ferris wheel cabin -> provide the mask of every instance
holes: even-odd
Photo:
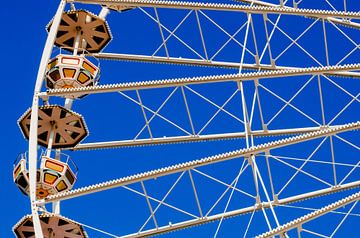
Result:
[[[66,157],[66,161],[62,162],[59,157],[57,160],[46,156],[42,156],[40,166],[37,172],[37,186],[36,194],[38,199],[42,199],[54,194],[70,190],[76,182],[77,169],[75,164],[73,164],[73,168],[70,167],[69,161],[71,161],[70,157],[66,155],[63,156]],[[19,157],[18,162],[14,164],[13,177],[15,183],[22,193],[29,196],[29,173],[27,164],[28,160],[26,154],[21,154]]]
[[[46,80],[46,86],[48,89],[71,88],[76,88],[89,86],[93,86],[97,84],[99,79],[99,68],[96,66],[83,56],[71,55],[65,55],[61,54],[50,60],[47,67]],[[72,98],[76,98],[84,96],[84,95],[75,94],[71,94],[66,97]]]

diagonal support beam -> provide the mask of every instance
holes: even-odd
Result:
[[[94,185],[52,195],[48,197],[44,200],[40,201],[41,204],[55,201],[68,199],[88,194],[110,189],[146,180],[157,177],[163,176],[180,172],[197,167],[230,160],[236,158],[254,155],[270,150],[287,146],[301,142],[307,141],[347,131],[356,130],[360,128],[360,122],[347,124],[333,128],[328,128],[315,132],[308,133],[300,135],[259,145],[244,149],[237,150],[208,157],[158,169],[117,179]]]
[[[355,182],[347,184],[342,187],[335,187],[314,191],[315,192],[306,193],[296,196],[290,197],[276,201],[266,202],[258,204],[254,204],[253,206],[243,208],[209,216],[189,220],[172,224],[166,226],[162,226],[155,229],[151,229],[118,237],[126,238],[147,237],[166,233],[187,228],[205,224],[207,223],[216,221],[221,219],[221,217],[225,218],[229,218],[245,214],[252,213],[256,211],[267,209],[270,207],[270,203],[273,206],[279,206],[288,204],[300,201],[306,199],[312,198],[338,192],[360,186],[360,181]]]
[[[123,238],[132,238],[157,235],[169,232],[186,228],[204,224],[215,221],[219,220],[223,216],[224,218],[228,218],[237,216],[261,210],[265,208],[269,208],[271,203],[273,206],[282,205],[298,201],[293,199],[295,197],[290,197],[285,200],[280,199],[277,203],[271,202],[266,202],[256,205],[244,208],[226,212],[226,213],[217,214],[199,219],[195,219],[177,223],[167,226],[163,226],[156,229],[147,230],[140,233],[135,233],[123,236]],[[308,194],[304,194],[303,193],[304,197]],[[325,192],[322,189],[321,192]]]
[[[335,17],[354,19],[360,19],[360,12],[338,11],[319,10],[313,9],[302,9],[279,7],[257,6],[247,6],[236,4],[210,3],[196,2],[174,1],[152,0],[68,0],[68,2],[75,2],[87,4],[95,4],[106,5],[123,6],[146,7],[150,7],[179,9],[210,10],[231,11],[248,13],[255,14],[261,14],[265,13],[270,14],[275,14],[292,15],[312,17],[320,18]]]
[[[265,79],[283,77],[297,76],[319,74],[323,74],[331,72],[358,70],[360,69],[360,64],[346,64],[348,65],[335,66],[315,67],[287,70],[269,71],[255,72],[251,73],[233,74],[194,77],[157,80],[134,82],[123,83],[107,85],[93,86],[81,88],[57,89],[52,89],[47,92],[41,93],[41,96],[63,96],[68,94],[77,93],[91,94],[92,93],[105,93],[123,91],[157,88],[171,87],[183,85],[223,82],[244,81],[251,81],[261,79]]]
[[[71,149],[76,150],[108,149],[128,147],[147,146],[170,144],[179,143],[201,142],[221,140],[228,139],[236,139],[245,138],[245,132],[238,133],[232,133],[216,134],[188,136],[178,136],[162,137],[145,139],[110,141],[102,142],[82,143]],[[312,127],[308,128],[304,128],[299,130],[285,130],[253,131],[254,136],[276,136],[283,135],[300,134],[300,133],[316,131],[320,129],[320,127]]]
[[[222,140],[241,139],[246,137],[245,132],[237,132],[233,133],[212,134],[198,135],[174,136],[153,138],[130,140],[123,140],[115,141],[97,142],[79,144],[71,150],[82,150],[103,149],[120,148],[127,147],[148,146],[170,144],[183,143],[202,142]],[[295,135],[312,132],[319,131],[323,129],[322,127],[308,127],[304,128],[292,128],[286,129],[264,130],[254,130],[248,133],[254,137],[277,136],[284,136]],[[333,128],[338,126],[334,125],[328,128]]]
[[[339,200],[324,207],[320,209],[303,216],[296,219],[276,228],[272,230],[257,236],[257,238],[265,238],[272,237],[276,235],[280,235],[283,234],[289,230],[298,227],[302,224],[310,221],[321,216],[337,209],[354,202],[358,201],[360,198],[360,192],[357,192],[343,199]]]
[[[239,69],[241,63],[237,62],[233,62],[219,61],[188,58],[169,57],[143,55],[131,54],[109,53],[96,53],[90,55],[99,59],[110,60],[127,61],[149,63],[160,63],[181,65],[194,66],[198,66],[217,67],[233,69]],[[273,65],[265,64],[251,64],[243,63],[242,66],[243,69],[254,70],[281,70],[302,69],[297,67],[279,66],[274,67]],[[356,72],[331,72],[327,73],[324,73],[325,75],[341,77],[349,77],[360,78],[360,73]]]
[[[235,0],[237,1],[252,4],[257,6],[272,7],[281,7],[291,9],[298,9],[296,8],[289,7],[287,6],[283,6],[276,4],[266,2],[262,1],[254,0]],[[360,24],[355,22],[350,22],[352,21],[337,18],[333,17],[327,17],[326,20],[333,22],[337,24],[343,25],[349,27],[360,29]]]

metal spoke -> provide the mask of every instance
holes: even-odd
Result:
[[[290,103],[289,103],[284,99],[266,87],[261,84],[259,84],[259,86],[283,102],[294,109],[302,115],[304,116],[319,126],[322,124],[319,123],[315,120],[299,109]]]
[[[160,114],[159,113],[159,112],[165,105],[168,101],[173,95],[176,92],[177,88],[178,87],[176,87],[165,100],[156,111],[151,110],[151,109],[143,105],[143,108],[152,113],[153,113],[152,117],[148,120],[148,124],[149,123],[157,116],[167,122],[185,133],[189,135],[191,135],[192,134],[175,123],[166,118]],[[120,94],[131,101],[139,105],[140,103],[135,100],[129,96],[122,92],[119,92],[119,95]],[[146,123],[141,130],[139,132],[134,139],[137,139],[142,132],[147,127]]]
[[[332,119],[328,124],[329,125],[331,125],[345,110],[354,102],[359,100],[360,93],[358,93],[355,98],[354,98],[345,105]]]
[[[236,91],[224,102],[212,116],[203,126],[199,131],[197,135],[200,135],[208,126],[221,111],[224,111],[224,107],[231,101],[238,92],[238,90],[234,90]],[[244,122],[239,119],[237,120],[242,123]],[[238,117],[232,116],[236,118]]]
[[[150,211],[151,216],[156,227],[157,229],[158,227],[158,226],[154,212],[150,202],[149,197],[148,195],[143,181],[140,182],[143,190],[143,193],[145,196],[146,201]]]
[[[308,56],[318,64],[318,65],[323,66],[323,64],[322,64],[313,56],[298,43],[283,30],[278,26],[274,24],[271,20],[267,19],[268,21],[269,22],[285,36],[290,40],[300,49]]]
[[[140,106],[142,111],[146,126],[148,129],[148,133],[149,131],[150,138],[153,138],[150,126],[150,124],[145,111],[144,108],[140,95],[139,91],[137,90],[136,89],[137,98],[138,96],[138,101],[140,104]]]
[[[344,222],[355,207],[357,205],[358,201],[354,202],[354,203],[344,217],[338,225],[330,236],[331,238],[334,237],[335,234]]]
[[[186,96],[185,91],[183,86],[181,86],[181,90],[183,98],[187,113],[189,120],[190,125],[192,130],[192,134],[195,135],[196,135],[195,129],[194,127],[192,118],[189,107]]]
[[[296,39],[291,39],[292,42],[280,53],[279,54],[274,60],[276,61],[290,48],[295,44],[299,46],[298,42],[313,26],[319,21],[317,20],[316,20],[306,28]],[[279,29],[278,26],[277,28]],[[328,63],[327,65],[329,65]]]
[[[200,202],[198,197],[198,193],[196,189],[194,180],[192,176],[191,170],[188,170],[189,177],[191,182],[194,194],[198,208],[200,217],[203,217],[203,213],[201,207]]]
[[[210,59],[211,60],[213,60],[218,53],[232,40],[237,43],[240,47],[244,48],[248,53],[254,56],[254,54],[249,50],[240,42],[235,38],[234,38],[247,24],[247,22],[246,22],[238,28],[238,30],[233,34],[232,35],[229,33],[224,29],[217,23],[211,18],[206,14],[203,11],[199,10],[200,13],[207,19],[212,23],[219,29],[226,34],[229,38],[219,49]]]
[[[221,111],[225,113],[241,123],[245,123],[242,120],[230,112],[225,109],[224,108],[229,101],[235,96],[238,91],[239,90],[235,90],[235,92],[226,100],[222,106],[220,106],[215,103],[206,97],[201,94],[190,87],[189,86],[185,86],[186,90],[187,89],[196,95],[203,99],[207,102],[214,106],[218,109],[216,114],[217,114]]]
[[[168,196],[169,196],[172,191],[182,178],[185,173],[185,172],[186,171],[182,172],[174,183],[164,196],[161,201],[160,201],[156,207],[153,212],[155,214],[160,207],[164,204],[166,207],[167,203],[164,202]],[[141,232],[146,226],[152,217],[151,215],[150,215],[141,228],[140,228],[138,232]],[[192,214],[187,214],[190,215]]]
[[[296,92],[286,103],[280,110],[276,112],[274,116],[266,123],[267,126],[270,125],[273,120],[293,101],[303,90],[313,79],[316,76],[312,76],[309,80],[307,80],[303,86],[298,90]]]
[[[205,177],[209,178],[209,179],[225,186],[245,195],[253,199],[256,199],[256,197],[236,187],[222,181],[210,175],[200,171],[197,169],[191,169],[197,173],[203,175]],[[245,170],[245,169],[246,168],[242,169]]]
[[[166,54],[167,57],[169,57],[169,53],[168,50],[162,29],[162,24],[160,22],[159,15],[158,17],[158,12],[156,8],[154,8],[154,11],[156,16],[156,20],[158,24],[159,29],[162,40],[163,41],[162,46],[164,47]],[[153,53],[153,57],[157,52],[158,50]]]
[[[313,208],[300,206],[292,205],[279,205],[279,207],[282,207],[291,208],[304,210],[311,211],[315,211],[320,209],[317,208]],[[329,213],[334,214],[342,215],[346,215],[347,213],[348,212],[333,211],[329,211]],[[356,213],[349,213],[349,216],[360,217],[360,214]]]
[[[287,183],[281,188],[277,194],[278,197],[290,183],[298,174],[307,163],[315,154],[321,147],[327,139],[328,138],[324,138],[315,149],[306,159],[301,165],[297,171],[292,175],[290,179],[288,179]]]
[[[198,12],[198,10],[195,10],[195,14],[197,22],[200,35],[201,39],[204,52],[206,60],[208,60],[208,55],[206,46],[205,41],[203,34],[203,33],[199,17]]]
[[[299,161],[305,162],[306,161],[310,163],[316,163],[320,164],[331,165],[335,164],[336,166],[351,167],[353,168],[355,166],[360,168],[360,166],[358,166],[355,164],[342,163],[336,162],[335,163],[328,161],[315,160],[300,158],[286,156],[274,155],[275,156],[278,158],[283,159],[281,160]],[[266,158],[266,154],[264,155],[260,154],[257,156],[262,156]]]
[[[295,170],[300,172],[320,182],[328,186],[332,187],[332,184],[329,183],[305,171],[300,169],[295,166],[291,165],[291,164],[281,160],[282,159],[279,159],[275,156],[270,155],[270,157],[286,165],[291,168],[295,169]]]
[[[162,28],[170,34],[164,41],[164,43],[168,41],[169,38],[173,36],[175,38],[180,42],[187,48],[198,56],[199,58],[204,59],[200,54],[191,47],[184,41],[174,33],[183,23],[190,15],[193,11],[192,9],[182,20],[173,31],[171,31],[166,27],[159,23]],[[142,12],[143,12],[151,19],[156,22],[158,21],[146,11],[144,9],[140,8]],[[155,51],[153,55],[155,55],[157,52],[162,46],[161,44],[158,49]]]
[[[271,237],[276,235],[283,234],[287,231],[309,221],[317,218],[329,212],[334,210],[351,203],[356,202],[359,200],[360,196],[360,192],[353,194],[334,203],[328,205],[322,208],[299,218],[293,221],[287,223],[274,229],[262,234],[256,237],[260,238]]]

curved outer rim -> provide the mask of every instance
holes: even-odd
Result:
[[[38,213],[38,208],[36,204],[36,182],[37,160],[37,138],[38,116],[39,94],[42,87],[47,66],[55,40],[56,35],[60,23],[61,17],[66,5],[66,0],[60,0],[59,5],[54,18],[53,24],[47,37],[47,38],[42,55],[37,75],[33,98],[30,124],[29,143],[29,169],[30,191],[31,212],[33,217],[33,220],[35,235],[36,238],[42,238],[43,236],[41,225]]]

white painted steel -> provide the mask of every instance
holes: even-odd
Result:
[[[93,86],[82,88],[56,89],[52,89],[47,92],[43,92],[41,96],[62,96],[73,93],[82,93],[86,94],[91,93],[103,93],[133,90],[170,87],[174,86],[207,83],[209,83],[239,81],[255,80],[282,77],[287,77],[303,75],[324,74],[324,73],[345,71],[358,70],[360,69],[360,64],[349,64],[347,65],[316,67],[284,70],[259,72],[236,74],[231,74],[208,76],[193,77],[173,79],[155,80],[149,81],[133,82],[105,85]]]
[[[173,64],[195,66],[199,66],[218,67],[238,69],[240,67],[240,63],[236,62],[217,61],[211,60],[196,59],[186,58],[168,57],[156,56],[140,55],[132,54],[108,53],[95,53],[90,55],[99,59],[111,60],[128,61],[141,62],[160,63]],[[276,65],[277,66],[266,64],[253,64],[243,63],[242,65],[243,69],[256,70],[283,70],[302,69],[297,67],[282,66]],[[325,75],[341,77],[349,77],[360,78],[360,73],[356,72],[342,72],[332,72],[324,73]]]
[[[271,206],[278,206],[296,202],[306,199],[312,198],[325,195],[331,193],[337,192],[348,189],[360,186],[360,181],[349,184],[345,187],[337,187],[319,190],[312,192],[298,195],[298,196],[289,197],[284,199],[279,199],[278,201],[264,202],[258,204],[254,204],[254,206],[247,207],[218,214],[203,217],[173,224],[166,226],[159,227],[156,229],[152,229],[137,233],[121,236],[124,238],[133,238],[140,237],[157,235],[169,232],[186,228],[203,224],[216,221],[222,218],[220,217],[228,218],[249,213],[263,209],[267,209]]]
[[[73,150],[84,150],[99,149],[112,148],[131,147],[135,146],[156,145],[169,144],[178,143],[197,142],[201,142],[221,140],[236,139],[245,138],[245,132],[241,132],[237,133],[229,133],[201,135],[180,136],[166,137],[151,138],[147,139],[125,140],[114,141],[98,142],[86,143],[80,144],[73,148]],[[306,128],[293,128],[287,129],[265,130],[254,130],[249,133],[255,137],[260,137],[288,135],[300,134],[305,133],[319,131],[324,127],[308,127]],[[333,128],[337,126],[331,126],[328,128]]]
[[[259,6],[272,7],[282,7],[292,9],[296,9],[294,8],[282,5],[270,3],[262,1],[252,0],[235,0],[237,1],[251,4]],[[345,20],[333,17],[327,17],[327,20],[333,22],[337,24],[341,24],[345,26],[352,27],[360,29],[360,24],[355,22],[352,22],[348,20]]]
[[[273,58],[271,54],[270,40],[274,31],[277,26],[278,20],[274,23],[266,18],[266,14],[279,14],[278,19],[283,15],[292,15],[310,17],[322,21],[326,45],[326,31],[323,23],[327,21],[333,24],[340,24],[356,28],[360,28],[358,23],[349,21],[348,19],[360,19],[360,12],[315,10],[292,8],[283,6],[284,1],[280,1],[280,5],[270,4],[260,1],[242,0],[259,6],[245,6],[233,4],[222,4],[152,0],[62,0],[56,14],[45,46],[38,73],[33,99],[29,146],[30,168],[30,195],[36,238],[43,237],[38,216],[38,207],[53,202],[54,206],[53,212],[60,213],[60,201],[118,187],[123,187],[130,190],[126,185],[141,182],[143,193],[135,191],[146,198],[152,218],[156,226],[154,229],[142,231],[145,225],[137,233],[129,234],[124,237],[141,237],[159,234],[213,221],[220,220],[218,230],[222,219],[261,210],[264,214],[270,229],[270,224],[264,208],[270,208],[278,228],[270,231],[270,237],[274,233],[286,237],[285,231],[316,217],[322,212],[327,213],[335,207],[331,204],[329,209],[324,209],[300,218],[289,225],[279,226],[273,207],[348,189],[360,187],[360,181],[343,184],[347,176],[338,184],[334,168],[334,185],[327,183],[327,188],[280,199],[272,187],[272,199],[269,197],[261,175],[257,167],[254,154],[266,153],[266,160],[274,156],[269,155],[270,150],[322,137],[329,137],[345,131],[360,129],[360,122],[334,126],[325,126],[325,120],[320,82],[320,77],[318,77],[323,124],[317,123],[319,127],[313,127],[271,130],[267,130],[267,124],[262,120],[263,130],[251,131],[251,120],[247,114],[245,98],[242,86],[244,80],[254,81],[255,86],[265,87],[258,83],[259,79],[308,75],[319,75],[360,78],[360,72],[349,72],[355,70],[360,70],[360,64],[339,65],[342,61],[333,66],[302,68],[279,66],[275,65],[276,60],[282,53],[277,57]],[[73,150],[82,150],[164,144],[242,138],[246,138],[247,148],[146,172],[49,196],[45,200],[36,201],[36,184],[37,136],[36,130],[37,125],[39,97],[47,98],[51,96],[63,96],[74,93],[92,94],[135,90],[137,94],[140,106],[150,135],[150,139],[141,139],[114,141],[87,143],[77,145]],[[166,50],[167,57],[154,56],[104,53],[91,54],[100,59],[107,59],[140,62],[146,62],[233,68],[240,68],[239,73],[243,69],[264,70],[254,73],[237,74],[136,82],[97,86],[74,89],[58,89],[41,92],[42,82],[60,20],[66,1],[72,3],[85,3],[118,6],[150,7],[155,9],[157,21],[162,37],[162,43]],[[233,159],[239,157],[250,158],[256,186],[259,178],[268,201],[261,202],[259,198],[253,206],[230,211],[225,210],[221,213],[213,215],[203,215],[195,184],[192,178],[191,171],[198,167]],[[243,117],[245,124],[245,132],[202,135],[196,134],[184,92],[184,85],[221,82],[237,82],[242,95]],[[223,62],[208,60],[207,50],[201,29],[198,13],[204,14],[201,10],[237,11],[249,14],[241,63]],[[144,181],[150,179],[176,173],[184,173],[188,170],[200,216],[194,219],[165,226],[159,227],[155,215],[157,208],[154,210],[149,200],[153,199],[146,191]],[[145,114],[139,90],[155,88],[174,87],[181,86],[183,96],[192,130],[187,136],[178,136],[159,138],[153,138],[150,126],[150,122]],[[189,9],[196,13],[198,27],[201,35],[205,58],[198,54],[201,59],[174,58],[169,56],[164,36],[162,32],[163,27],[157,14],[157,8]],[[265,31],[268,20],[274,27],[272,32],[266,32],[267,43],[263,52],[268,49],[270,56],[271,65],[260,64],[263,54],[259,57],[258,50],[256,45],[256,55],[250,52],[255,57],[257,64],[243,64],[247,36],[251,22],[251,14],[264,14]],[[296,134],[304,134],[255,146],[252,137]],[[360,197],[360,192],[335,204],[340,205],[347,204]],[[105,18],[109,12],[109,8],[103,7],[100,13],[100,18]],[[293,44],[297,44],[305,53],[309,53],[296,43],[301,36],[295,39],[290,38]],[[352,96],[353,100],[339,112],[340,115],[354,99],[359,101],[358,96]],[[72,100],[66,100],[65,107],[71,108]],[[335,169],[335,158],[332,150],[332,164]],[[77,38],[74,53],[76,55],[79,42]],[[256,99],[260,100],[256,91],[254,95],[253,106]],[[234,191],[237,184],[228,186]],[[326,48],[326,59],[328,64],[328,54]],[[283,107],[290,105],[291,99]],[[296,172],[303,172],[299,167]],[[338,115],[329,122],[330,125]],[[309,55],[313,59],[320,64],[313,56]],[[176,35],[169,32],[171,37]],[[348,175],[357,167],[358,163]]]
[[[64,9],[66,4],[66,0],[61,0],[57,10],[49,33],[44,48],[39,66],[34,92],[32,107],[30,127],[29,142],[29,169],[30,191],[30,198],[33,220],[35,235],[36,238],[43,238],[43,236],[39,218],[38,215],[38,207],[36,204],[36,181],[37,161],[38,157],[37,152],[37,139],[38,117],[38,113],[39,99],[38,95],[41,90],[43,84],[43,80],[46,72],[47,64],[50,58],[52,49]]]
[[[171,166],[134,175],[113,180],[98,184],[76,189],[49,196],[43,201],[41,203],[68,199],[84,195],[118,187],[153,178],[176,173],[197,167],[207,165],[224,161],[240,157],[244,157],[261,153],[274,149],[318,138],[352,130],[356,130],[360,128],[360,122],[356,122],[337,127],[324,129],[316,132],[312,132],[288,138],[254,146],[247,149],[242,149],[216,155]]]
[[[110,10],[106,7],[102,7],[102,8],[98,16],[100,17],[98,18],[105,20],[106,16],[110,13]]]
[[[212,10],[233,11],[249,13],[256,14],[261,14],[265,13],[272,14],[295,15],[300,16],[314,17],[318,18],[337,17],[355,19],[360,19],[360,12],[318,10],[312,9],[301,9],[291,8],[277,7],[255,6],[247,6],[235,4],[211,3],[176,1],[148,0],[67,0],[70,2],[76,2],[88,4],[93,4],[123,6],[148,7],[168,8],[179,9]]]
[[[283,225],[276,228],[272,230],[257,236],[257,238],[267,238],[272,237],[278,235],[284,235],[287,231],[297,227],[301,226],[301,224],[308,222],[321,216],[331,211],[333,211],[339,208],[354,202],[358,201],[360,198],[360,191],[349,196],[330,204],[322,208],[308,214],[300,217]]]

